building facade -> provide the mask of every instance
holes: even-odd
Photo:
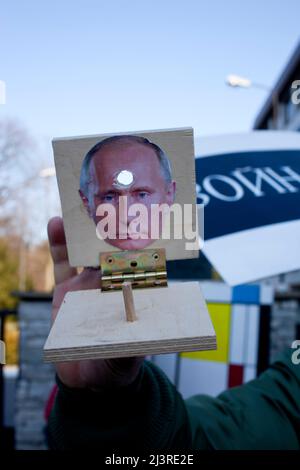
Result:
[[[266,101],[256,118],[253,126],[255,130],[272,130],[276,129],[281,130],[297,131],[300,132],[300,41],[296,48]]]
[[[254,130],[283,130],[300,132],[300,41],[293,53],[262,108],[259,112],[254,122]],[[271,358],[275,357],[277,352],[290,343],[293,338],[299,339],[300,331],[300,270],[298,270],[267,279],[265,283],[273,285],[276,290],[275,297],[276,301],[273,309],[270,336],[271,334],[271,349],[270,354]]]

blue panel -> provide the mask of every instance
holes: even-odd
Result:
[[[232,293],[232,303],[258,304],[260,303],[260,286],[258,285],[242,285],[234,287],[233,286]]]
[[[264,184],[264,197],[255,197],[252,191],[243,191],[243,196],[231,203],[224,197],[223,201],[209,193],[209,203],[205,207],[204,239],[207,241],[214,238],[264,226],[295,220],[299,220],[299,192],[286,191],[283,197],[281,192],[277,191],[269,184]],[[246,172],[244,177],[251,179],[254,175],[254,168],[260,168],[269,167],[279,175],[287,176],[284,166],[290,167],[296,173],[300,173],[300,149],[287,150],[280,150],[242,151],[198,158],[195,159],[196,169],[196,181],[201,187],[201,194],[208,195],[203,188],[203,181],[208,177],[212,179],[212,184],[216,190],[228,197],[234,194],[230,181],[234,184],[240,183],[232,175],[234,170],[249,167],[250,174]],[[219,175],[226,176],[227,182],[219,179]],[[202,203],[202,196],[198,195],[198,203]]]

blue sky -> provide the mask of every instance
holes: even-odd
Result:
[[[223,0],[127,0],[78,0],[68,1],[7,0],[2,2],[0,10],[0,80],[6,81],[7,103],[0,106],[0,120],[7,117],[16,119],[27,129],[41,147],[33,156],[42,167],[52,165],[51,139],[54,137],[189,126],[194,127],[196,136],[248,131],[258,111],[266,99],[266,92],[254,89],[244,90],[232,89],[225,85],[225,76],[230,73],[240,74],[268,85],[273,85],[299,40],[300,0],[255,0],[251,1]],[[45,181],[44,193],[32,205],[32,231],[38,239],[45,237],[45,220],[59,211],[58,197],[55,178]]]
[[[0,118],[8,116],[20,120],[37,139],[50,139],[55,136],[81,135],[107,132],[189,126],[194,126],[196,136],[245,131],[249,130],[258,111],[266,98],[266,93],[258,89],[238,90],[228,88],[223,82],[227,73],[236,73],[266,84],[272,85],[282,70],[299,39],[300,0],[255,0],[251,1],[163,0],[126,0],[28,1],[5,0],[0,9],[0,44],[1,60],[0,79],[5,80],[7,89],[7,104],[0,107]]]

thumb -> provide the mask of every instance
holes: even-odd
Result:
[[[69,263],[63,221],[61,217],[55,217],[49,220],[48,227],[48,235],[50,250],[52,258],[54,265],[54,273],[55,281],[56,285],[61,283],[69,279],[77,274],[76,268],[72,268]]]

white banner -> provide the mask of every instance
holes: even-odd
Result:
[[[204,204],[205,234],[204,253],[215,268],[229,285],[235,285],[249,282],[286,272],[300,269],[300,132],[256,131],[247,134],[218,136],[196,139],[196,164],[197,202]]]

